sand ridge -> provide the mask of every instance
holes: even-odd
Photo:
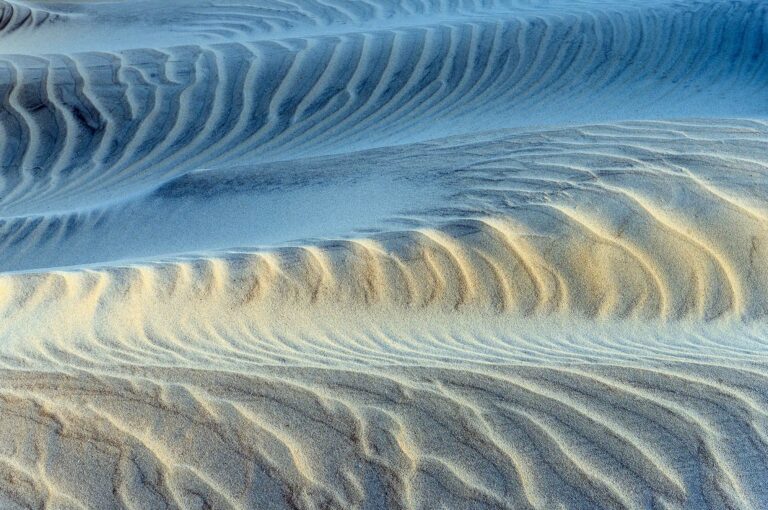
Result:
[[[183,302],[203,288],[221,303],[240,303],[243,316],[316,305],[345,306],[356,310],[383,307],[448,310],[466,308],[527,316],[559,314],[607,318],[699,319],[707,321],[719,318],[763,319],[767,311],[768,277],[762,263],[768,243],[768,190],[765,186],[766,159],[759,159],[768,136],[763,122],[730,121],[716,127],[709,121],[667,121],[589,126],[446,139],[430,142],[426,156],[422,144],[228,170],[193,172],[171,179],[147,193],[107,207],[59,215],[18,217],[6,220],[0,265],[15,272],[4,277],[10,305],[15,302],[14,287],[38,294],[50,312],[76,305],[84,296],[74,289],[90,287],[89,280],[103,281],[93,298],[105,303],[116,300],[115,315],[126,301],[134,301],[151,313],[158,301]],[[291,238],[291,221],[309,229],[304,217],[282,218],[280,228],[264,220],[272,208],[298,194],[319,205],[323,192],[357,190],[365,200],[325,211],[327,221],[338,216],[336,238]],[[396,204],[381,190],[385,189],[416,197]],[[417,199],[415,190],[428,185],[435,191],[429,200]],[[355,229],[344,231],[341,221],[348,216],[356,217]],[[191,223],[184,238],[173,238],[179,224]],[[67,270],[46,275],[44,270],[57,263]],[[144,237],[140,261],[129,261]],[[231,221],[228,232],[205,235]],[[354,172],[338,172],[351,161],[355,161]],[[718,136],[718,152],[710,151],[712,136]],[[13,320],[15,306],[9,306],[6,316]],[[365,211],[373,224],[364,226]],[[388,202],[377,211],[376,200]],[[230,221],[235,206],[240,214]]]
[[[24,30],[35,30],[45,23],[52,23],[61,22],[65,17],[55,12],[51,12],[44,8],[39,8],[31,7],[23,3],[4,0],[0,2],[0,37],[5,38],[17,31]]]
[[[32,1],[0,0],[0,508],[765,508],[768,504],[767,380],[768,258],[768,5],[762,1],[305,0]]]
[[[729,13],[721,4],[705,4],[690,12],[671,5],[659,16],[655,8],[627,8],[598,17],[585,14],[573,17],[519,15],[509,20],[481,20],[389,30],[370,30],[340,36],[277,38],[263,41],[80,52],[71,54],[4,54],[0,64],[3,81],[3,126],[7,133],[0,155],[4,168],[3,209],[43,211],[66,206],[91,202],[125,186],[131,191],[186,170],[224,166],[243,162],[291,159],[501,128],[531,125],[531,118],[547,119],[534,124],[581,123],[612,119],[764,114],[768,106],[761,101],[767,64],[754,53],[765,43],[764,27],[752,20],[765,18],[764,4],[746,4]],[[720,36],[714,41],[708,29]]]

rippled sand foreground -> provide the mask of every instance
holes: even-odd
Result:
[[[673,508],[759,507],[765,500],[766,458],[766,365],[743,368],[678,364],[650,368],[589,364],[565,367],[476,365],[447,368],[389,366],[354,370],[264,367],[245,374],[212,370],[131,368],[120,374],[3,371],[0,375],[0,414],[3,461],[0,466],[6,501],[22,506],[163,508],[420,507],[482,508],[515,507],[650,508],[658,504]]]
[[[762,1],[306,0],[37,1],[0,0],[0,508],[767,508],[768,504],[768,4]]]

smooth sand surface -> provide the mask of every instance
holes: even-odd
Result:
[[[330,0],[0,1],[0,508],[57,508],[570,508],[768,508],[768,5],[765,1],[587,0]]]

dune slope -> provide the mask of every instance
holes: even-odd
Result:
[[[765,508],[768,504],[768,378],[768,5],[762,1],[293,0],[37,1],[1,0],[0,5],[0,508]]]

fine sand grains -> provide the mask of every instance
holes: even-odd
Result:
[[[292,0],[0,1],[0,508],[657,508],[768,508],[768,4],[762,1]]]

